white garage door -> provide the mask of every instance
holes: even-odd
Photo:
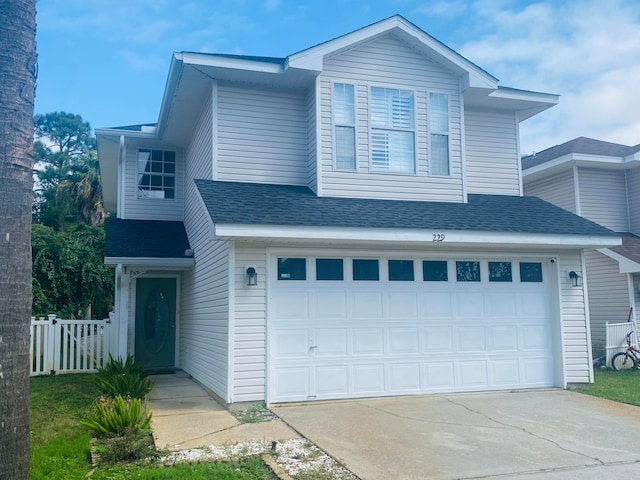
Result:
[[[553,386],[552,325],[546,262],[542,260],[514,259],[476,260],[467,257],[443,259],[372,257],[298,257],[273,257],[268,312],[269,362],[268,393],[270,402],[281,402],[427,393]]]

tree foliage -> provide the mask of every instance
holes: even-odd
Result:
[[[53,112],[44,115],[39,114],[34,117],[36,140],[34,144],[34,152],[38,166],[37,175],[38,184],[33,209],[35,222],[50,226],[59,231],[65,230],[66,225],[81,222],[91,225],[100,225],[104,221],[105,215],[101,200],[101,190],[95,138],[91,134],[90,124],[79,115],[63,112]]]
[[[95,138],[91,134],[90,124],[79,115],[63,112],[54,112],[34,117],[36,140],[34,144],[35,157],[40,167],[37,172],[38,186],[34,201],[32,239],[33,281],[33,299],[32,314],[39,317],[53,312],[63,318],[85,318],[90,304],[92,317],[105,319],[113,303],[114,295],[113,272],[103,264],[104,239],[105,235],[102,224],[106,215],[102,206],[100,180]]]
[[[94,227],[78,223],[61,232],[45,225],[34,224],[32,231],[33,288],[33,316],[43,316],[49,313],[55,313],[62,318],[84,318],[90,304],[93,318],[106,318],[113,304],[113,271],[103,263],[104,236],[104,226]]]

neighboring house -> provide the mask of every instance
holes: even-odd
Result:
[[[630,308],[635,312],[636,301],[640,298],[638,291],[640,284],[640,190],[640,146],[628,146],[581,137],[522,159],[524,194],[534,195],[622,234],[623,238],[621,246],[585,252],[592,343],[595,355],[603,355],[605,347],[605,324],[625,322],[629,318]]]
[[[392,395],[558,386],[592,380],[587,304],[582,286],[574,286],[568,272],[583,275],[583,250],[620,245],[615,233],[537,198],[522,196],[518,123],[558,103],[558,96],[501,87],[495,78],[398,15],[359,30],[283,58],[183,53],[173,55],[157,124],[96,130],[105,206],[116,215],[107,221],[106,263],[115,266],[117,293],[115,312],[119,354],[131,354],[151,367],[176,367],[186,371],[225,403],[252,401],[281,402]]]

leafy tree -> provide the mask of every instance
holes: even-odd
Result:
[[[35,221],[52,227],[59,231],[64,230],[67,224],[79,221],[92,225],[100,225],[106,216],[101,201],[101,190],[95,139],[91,134],[90,124],[79,115],[63,112],[55,112],[34,116],[36,139],[33,146],[37,162],[41,168],[37,173],[39,187],[34,202],[34,217]]]
[[[58,232],[49,226],[34,224],[32,234],[33,284],[33,316],[43,316],[49,313],[55,313],[64,318],[84,318],[90,304],[93,318],[105,318],[113,305],[113,271],[103,263],[103,254],[105,233],[103,225],[94,227],[79,223],[68,227],[65,231]]]
[[[30,217],[33,180],[32,173],[33,169],[32,146],[36,66],[35,27],[35,0],[0,0],[0,313],[0,479],[25,480],[29,478],[30,444],[29,415],[29,316],[31,300]]]

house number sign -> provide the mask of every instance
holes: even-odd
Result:
[[[445,234],[439,233],[434,233],[433,236],[433,242],[443,242],[445,239]]]

